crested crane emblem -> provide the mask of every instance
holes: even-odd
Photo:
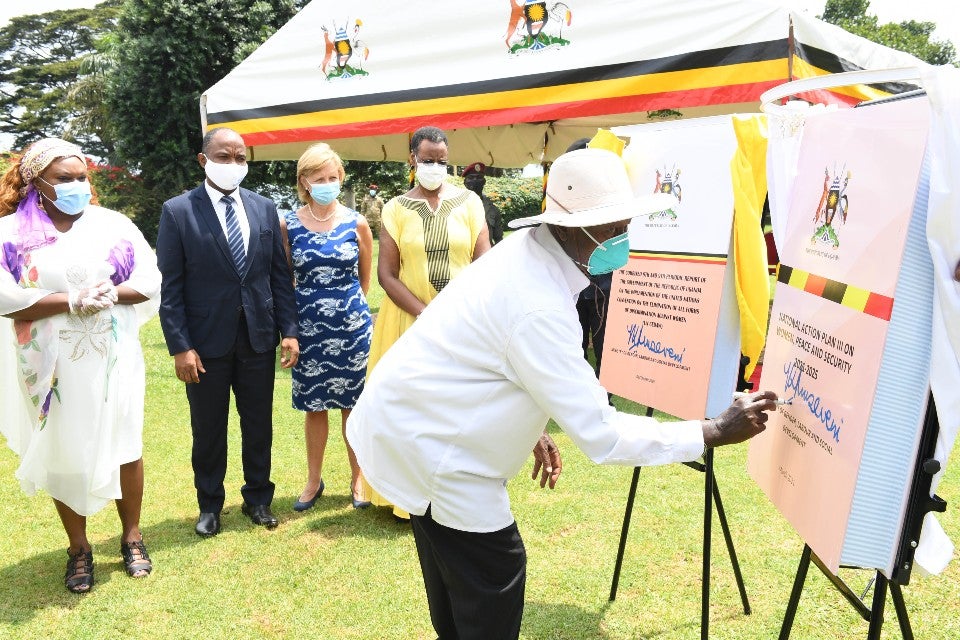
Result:
[[[570,41],[563,38],[563,28],[572,24],[572,12],[565,2],[555,2],[549,5],[545,0],[508,0],[510,5],[510,14],[505,35],[505,44],[510,54],[517,54],[521,52],[536,51],[568,45]]]
[[[341,28],[334,20],[332,30],[334,34],[332,39],[330,35],[331,30],[325,25],[320,26],[324,39],[324,56],[320,68],[327,80],[340,79],[370,75],[362,68],[369,55],[369,50],[364,41],[359,38],[359,33],[363,25],[362,19],[357,18],[354,23],[352,33],[347,32],[348,19]]]
[[[682,201],[682,188],[679,182],[679,178],[681,171],[675,164],[670,170],[665,167],[661,170],[656,170],[656,179],[653,193],[662,193],[674,195],[678,202]],[[648,219],[651,221],[675,221],[677,218],[677,213],[672,209],[667,209],[649,214]]]
[[[845,224],[848,212],[848,200],[846,189],[853,174],[844,167],[839,171],[834,168],[833,175],[825,166],[822,192],[814,213],[813,222],[819,224],[811,238],[811,245],[826,245],[832,249],[837,249],[839,245],[839,239],[833,224],[839,214],[839,223]]]

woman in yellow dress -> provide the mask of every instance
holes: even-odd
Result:
[[[443,131],[435,127],[422,127],[412,135],[410,147],[410,162],[416,169],[416,185],[407,192],[390,200],[382,210],[377,277],[386,294],[376,318],[367,370],[368,377],[380,358],[415,320],[427,305],[451,279],[491,247],[482,202],[476,194],[466,189],[447,183],[448,140]],[[393,506],[365,483],[364,491],[374,505]],[[394,507],[394,515],[405,520],[410,516],[403,511]]]

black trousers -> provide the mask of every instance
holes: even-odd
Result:
[[[270,480],[272,439],[272,408],[275,373],[275,350],[257,354],[251,346],[245,321],[241,318],[234,347],[223,357],[201,359],[206,372],[199,375],[200,383],[185,385],[190,408],[193,440],[192,461],[197,498],[200,512],[220,513],[225,497],[224,482],[227,466],[227,440],[230,391],[233,390],[240,421],[244,483],[240,493],[249,505],[268,505],[272,502],[275,486]]]
[[[432,624],[440,640],[509,640],[518,638],[523,610],[526,570],[526,555],[523,543],[515,523],[499,531],[487,533],[466,532],[446,527],[434,522],[429,509],[424,516],[411,515],[411,522],[425,585]]]

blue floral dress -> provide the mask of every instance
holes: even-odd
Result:
[[[306,411],[320,411],[338,408],[353,408],[363,388],[372,331],[370,311],[359,281],[359,245],[357,233],[358,213],[342,208],[338,212],[337,222],[330,231],[314,232],[304,227],[294,211],[285,215],[288,232],[299,315],[299,359],[292,371],[292,404],[295,409]]]

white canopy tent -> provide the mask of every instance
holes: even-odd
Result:
[[[851,70],[923,65],[912,56],[875,44],[802,13],[762,0],[676,0],[670,3],[647,0],[501,0],[486,2],[423,0],[409,4],[369,0],[314,0],[200,99],[203,128],[228,125],[243,134],[253,160],[294,159],[313,141],[328,141],[345,159],[406,161],[409,133],[428,123],[443,128],[451,138],[450,162],[464,164],[480,159],[492,166],[517,167],[553,159],[577,138],[593,135],[598,128],[651,121],[650,112],[664,110],[687,117],[739,112],[758,112],[761,93],[788,80]],[[915,88],[900,84],[885,84],[819,92],[812,98],[831,103],[850,104]]]

